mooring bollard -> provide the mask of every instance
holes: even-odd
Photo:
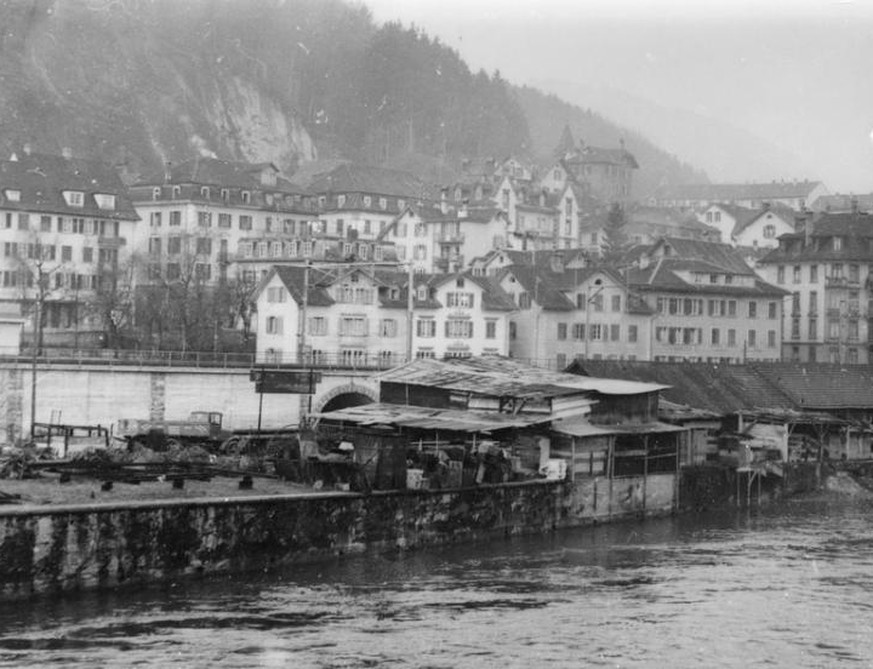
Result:
[[[239,489],[244,490],[249,490],[253,488],[253,478],[249,475],[245,475],[239,483]]]
[[[181,478],[174,478],[172,482],[172,487],[175,489],[183,489],[185,481],[184,478],[179,477]]]

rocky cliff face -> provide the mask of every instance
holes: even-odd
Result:
[[[232,159],[272,161],[287,170],[299,161],[317,158],[315,146],[294,108],[262,84],[263,76],[247,76],[246,53],[239,40],[212,40],[210,22],[187,21],[200,27],[183,39],[167,29],[172,16],[155,15],[155,3],[58,1],[11,2],[0,5],[0,21],[10,27],[0,42],[0,116],[0,145],[8,153],[28,141],[38,150],[57,152],[68,146],[78,155],[103,159],[124,166],[129,178],[159,168],[164,161],[181,161],[199,153]]]

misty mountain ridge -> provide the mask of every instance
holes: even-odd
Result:
[[[231,0],[115,0],[109,3],[80,0],[0,0],[0,18],[5,28],[0,40],[0,147],[7,155],[29,142],[38,151],[58,153],[67,146],[79,157],[99,159],[120,166],[127,181],[201,154],[251,162],[272,162],[289,175],[304,161],[340,157],[371,164],[405,168],[440,184],[456,179],[462,160],[514,155],[548,164],[565,125],[587,144],[616,148],[622,138],[642,166],[635,177],[637,197],[660,185],[706,180],[706,175],[654,145],[642,132],[625,129],[600,114],[526,87],[514,87],[497,73],[472,72],[458,53],[420,31],[393,23],[377,26],[365,6],[334,0],[264,0],[242,3]]]

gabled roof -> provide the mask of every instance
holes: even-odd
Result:
[[[628,284],[640,291],[662,291],[729,296],[772,297],[781,297],[789,292],[761,280],[752,272],[744,272],[741,274],[754,276],[753,285],[733,285],[688,282],[676,272],[687,272],[719,273],[726,271],[724,267],[704,260],[676,258],[664,258],[645,268],[631,268],[628,272]]]
[[[866,262],[873,260],[873,215],[861,212],[845,212],[847,213],[806,214],[812,218],[806,221],[806,226],[811,227],[809,233],[802,231],[780,235],[780,245],[758,261],[761,265],[791,261],[811,260],[818,261],[843,260],[856,260]],[[840,248],[835,250],[831,240],[834,236],[844,239]],[[808,235],[809,243],[805,242]]]
[[[623,148],[613,149],[590,146],[585,146],[574,150],[565,155],[564,160],[569,163],[577,162],[584,164],[604,163],[615,165],[626,165],[635,169],[640,168],[634,156],[629,152]]]
[[[781,389],[794,403],[797,409],[829,410],[846,409],[873,409],[873,371],[868,366],[856,365],[843,366],[828,364],[773,363],[768,365],[755,365],[755,371],[773,385]]]
[[[759,220],[770,215],[776,216],[784,221],[794,227],[797,212],[786,205],[776,203],[753,211],[752,215],[747,217],[742,221],[738,218],[731,234],[735,237],[747,228]]]
[[[32,152],[13,155],[14,159],[0,161],[0,205],[3,209],[35,213],[93,217],[107,219],[136,221],[140,218],[136,212],[127,190],[115,169],[108,165],[95,161]],[[84,193],[83,206],[69,206],[63,195],[63,191],[76,191]],[[95,193],[115,196],[115,209],[103,209],[98,206]],[[6,190],[17,190],[20,194],[18,201],[7,198]]]
[[[614,379],[583,377],[530,366],[514,359],[500,356],[485,356],[460,359],[418,359],[379,374],[375,377],[377,381],[432,387],[493,397],[535,398],[547,398],[578,394],[597,393],[608,395],[634,395],[656,392],[665,388],[660,384],[628,382]]]
[[[196,158],[169,166],[168,170],[153,173],[139,180],[136,185],[141,186],[172,184],[192,184],[206,186],[260,190],[268,189],[290,194],[307,194],[306,190],[279,176],[279,169],[272,163],[249,163],[241,161],[231,161],[208,157],[196,157]],[[265,170],[276,174],[276,186],[268,186],[262,183],[261,175]]]
[[[676,237],[666,237],[655,244],[655,249],[669,246],[671,251],[668,256],[675,258],[703,260],[733,273],[750,275],[755,273],[746,262],[741,251],[727,244],[700,240],[687,239]]]
[[[575,305],[552,280],[548,273],[537,267],[518,265],[504,267],[497,275],[497,281],[501,282],[507,276],[512,275],[529,295],[533,303],[539,305],[542,309],[550,311],[570,311],[575,309]]]
[[[314,178],[308,185],[309,190],[315,193],[364,193],[413,199],[418,198],[437,200],[436,189],[409,172],[353,163],[342,163],[333,169]]]
[[[482,290],[482,308],[486,311],[514,311],[516,307],[512,297],[501,288],[497,281],[493,281],[488,277],[476,276],[468,271],[458,273],[434,275],[430,285],[439,287],[449,282],[460,278],[476,285]]]
[[[789,409],[794,407],[792,400],[785,392],[765,377],[758,373],[757,368],[750,365],[717,365],[705,363],[679,363],[601,360],[580,360],[572,362],[567,371],[574,373],[587,374],[645,382],[665,384],[669,387],[662,392],[662,397],[671,402],[724,415],[744,410]]]
[[[305,274],[307,270],[304,266],[294,265],[284,265],[280,266],[274,266],[257,290],[256,295],[260,294],[273,275],[278,275],[291,296],[299,306],[303,304],[304,287],[306,283]],[[308,306],[329,306],[335,303],[326,288],[336,279],[336,271],[310,268],[309,281],[306,301]]]

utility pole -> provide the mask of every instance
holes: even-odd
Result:
[[[414,316],[414,267],[411,257],[408,264],[408,285],[407,308],[407,331],[406,362],[411,362],[413,358],[413,338]]]
[[[593,301],[604,289],[601,279],[597,279],[594,283],[598,288],[592,295],[591,290],[591,286],[590,285],[586,287],[586,314],[585,337],[585,359],[589,360],[589,343],[591,338],[590,323],[590,314]]]
[[[40,269],[38,277],[36,300],[36,313],[34,322],[33,335],[31,365],[31,428],[30,432],[31,440],[35,439],[36,408],[37,390],[37,361],[42,339],[42,296],[41,292],[42,288],[42,272]]]

